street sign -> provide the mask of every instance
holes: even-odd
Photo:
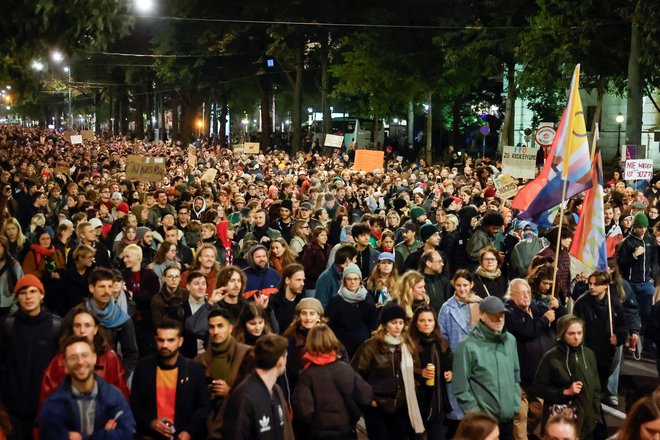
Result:
[[[535,134],[535,139],[538,144],[544,147],[548,147],[552,145],[556,132],[554,128],[550,126],[543,126],[538,129]]]
[[[490,132],[490,127],[487,125],[483,125],[479,130],[482,135],[487,136]]]

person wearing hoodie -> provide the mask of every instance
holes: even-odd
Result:
[[[265,209],[258,209],[254,215],[255,222],[251,231],[245,234],[243,241],[253,240],[262,245],[268,249],[272,240],[281,236],[280,231],[269,227],[268,222],[267,213]]]
[[[357,260],[357,250],[353,245],[345,244],[339,247],[336,251],[333,264],[321,273],[316,283],[315,298],[319,300],[324,308],[327,306],[331,298],[336,295],[341,284],[343,270],[350,264],[355,264]]]
[[[520,371],[515,338],[504,329],[506,307],[498,297],[489,296],[479,304],[479,321],[475,327],[458,346],[454,354],[452,390],[463,412],[483,412],[498,419],[500,430],[500,440],[513,440],[513,418],[519,411],[521,396]]]
[[[234,260],[238,257],[240,250],[238,243],[234,241],[235,230],[236,226],[229,221],[220,221],[216,226],[219,239],[216,243],[216,247],[218,250],[218,254],[217,258],[222,266],[229,266],[234,264]]]
[[[578,428],[579,438],[585,440],[600,438],[605,438],[605,435],[598,437],[594,434],[598,423],[602,421],[601,412],[601,390],[598,374],[596,357],[593,351],[582,344],[585,327],[584,321],[572,315],[565,315],[557,321],[556,345],[544,355],[540,363],[534,379],[534,385],[535,393],[544,400],[543,419],[543,425],[554,412],[570,411],[575,419]]]
[[[202,216],[206,209],[206,201],[203,196],[198,196],[194,198],[192,207],[191,208],[192,213],[191,214],[192,219],[197,220],[203,220]]]
[[[279,274],[273,269],[268,266],[268,254],[265,246],[259,244],[252,247],[249,251],[247,255],[249,266],[243,269],[247,279],[245,297],[248,299],[254,295],[257,301],[262,294],[268,296],[272,293],[276,293],[280,278]]]

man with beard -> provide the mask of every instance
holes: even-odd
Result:
[[[281,331],[285,330],[293,320],[295,313],[295,309],[297,305],[303,297],[305,277],[304,267],[298,263],[287,266],[283,271],[279,285],[278,292],[270,296],[269,304],[274,313]]]
[[[245,241],[253,240],[269,249],[271,241],[281,236],[281,233],[277,230],[269,227],[267,221],[267,212],[263,209],[258,209],[254,215],[255,222],[252,231],[247,233],[242,241]]]
[[[179,350],[183,343],[181,323],[166,318],[156,327],[156,340],[157,354],[141,359],[136,367],[131,395],[131,406],[136,419],[138,435],[158,439],[174,439],[185,440],[206,438],[206,420],[210,410],[209,392],[206,383],[204,367],[180,355]]]
[[[293,208],[292,201],[288,199],[286,199],[281,202],[279,210],[279,216],[273,224],[273,228],[279,231],[284,239],[289,243],[291,239],[291,229],[293,224],[295,220],[292,215]]]
[[[247,258],[250,266],[243,270],[247,278],[245,290],[245,297],[249,299],[253,294],[257,300],[263,294],[267,296],[276,292],[280,279],[279,273],[268,266],[268,254],[265,246],[261,245],[255,245],[249,250]]]
[[[195,358],[195,362],[204,366],[209,383],[213,408],[209,423],[209,438],[219,438],[225,407],[225,403],[233,388],[239,384],[249,373],[253,367],[253,360],[250,352],[251,346],[238,342],[231,336],[236,322],[234,317],[229,310],[222,308],[215,308],[209,313],[208,320],[209,347]]]
[[[127,440],[132,439],[135,426],[135,421],[127,401],[119,390],[100,377],[94,375],[94,367],[97,359],[92,342],[86,336],[71,336],[64,344],[63,351],[67,378],[44,402],[39,418],[40,438],[44,440],[59,439],[81,440],[85,438]]]

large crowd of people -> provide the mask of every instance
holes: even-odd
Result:
[[[497,161],[453,153],[440,165],[402,162],[388,149],[382,168],[368,173],[352,169],[353,155],[334,149],[239,156],[213,142],[153,144],[107,136],[75,145],[55,130],[0,125],[0,413],[0,439],[355,439],[361,418],[370,439],[606,439],[608,432],[601,403],[618,406],[620,366],[626,353],[656,357],[654,345],[660,342],[660,305],[654,305],[660,237],[660,176],[635,187],[625,182],[617,168],[606,186],[605,223],[610,271],[588,271],[569,252],[575,226],[583,212],[580,194],[569,201],[561,226],[542,227],[521,219],[494,186],[502,165]],[[651,439],[660,436],[660,391],[643,390],[614,439]],[[125,175],[128,154],[162,157],[167,169],[161,181],[151,182]]]

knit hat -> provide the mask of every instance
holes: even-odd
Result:
[[[280,208],[284,208],[290,210],[288,211],[293,211],[292,202],[291,200],[287,199],[284,200],[283,199],[280,205]]]
[[[137,237],[138,240],[142,240],[146,234],[147,233],[151,231],[150,228],[146,227],[142,226],[144,227],[138,227],[136,231]]]
[[[395,198],[393,202],[393,207],[398,210],[402,210],[403,209],[407,206],[407,202],[404,199],[400,198]]]
[[[114,192],[111,197],[111,199],[123,199],[122,194],[119,192]]]
[[[21,290],[28,287],[36,287],[40,291],[42,295],[45,295],[45,290],[42,282],[36,276],[31,274],[27,274],[20,278],[16,283],[14,289],[14,293],[17,294]]]
[[[639,201],[635,201],[630,205],[632,209],[644,210],[648,207],[644,203]]]
[[[634,216],[632,227],[635,228],[648,228],[649,226],[649,221],[647,216],[643,213],[639,213]]]
[[[494,187],[490,186],[486,188],[484,192],[484,197],[487,198],[491,198],[495,197],[496,193],[496,189]]]
[[[407,317],[405,310],[401,306],[394,304],[388,305],[382,308],[380,322],[382,325],[386,325],[389,322],[396,319],[402,319],[405,321]]]
[[[439,232],[436,226],[428,223],[423,225],[420,229],[420,236],[421,240],[423,243],[436,233]]]
[[[315,298],[308,297],[304,298],[297,304],[295,309],[296,313],[300,313],[303,310],[307,309],[316,311],[319,316],[323,316],[324,312],[323,306],[319,300]]]
[[[127,214],[129,213],[129,207],[127,203],[123,202],[122,202],[117,205],[116,210],[124,213]]]
[[[427,214],[423,207],[417,207],[417,206],[410,209],[409,214],[410,218],[414,220],[416,220],[420,217]]]
[[[389,252],[381,252],[378,258],[379,263],[381,261],[386,260],[394,262],[395,261],[395,257],[393,253]]]
[[[348,275],[353,274],[357,274],[362,280],[362,274],[360,268],[355,264],[350,264],[345,268],[344,268],[342,276],[344,280],[345,280]]]

